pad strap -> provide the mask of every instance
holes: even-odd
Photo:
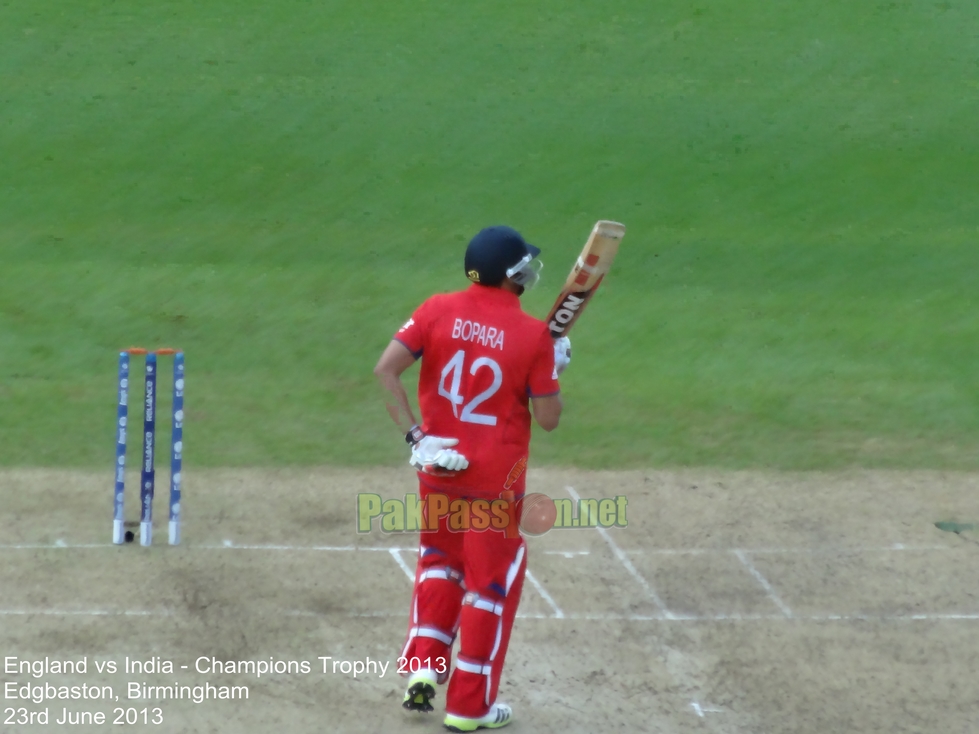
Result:
[[[464,598],[462,604],[470,606],[480,610],[490,612],[498,616],[502,616],[503,610],[503,605],[486,598],[479,596],[477,593],[469,591]]]
[[[422,572],[419,577],[419,583],[429,579],[440,579],[452,581],[462,586],[464,577],[462,572],[447,566],[443,567],[435,567],[429,568]]]
[[[462,657],[457,657],[456,666],[459,670],[479,675],[492,676],[492,664],[484,662],[470,661]]]
[[[412,628],[409,632],[409,641],[416,637],[425,637],[435,639],[447,645],[451,646],[455,638],[455,634],[449,634],[442,630],[431,626],[418,626]]]

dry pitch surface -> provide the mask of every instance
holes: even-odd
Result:
[[[930,473],[769,474],[704,471],[605,473],[532,471],[530,489],[565,498],[569,487],[584,497],[628,496],[628,528],[559,530],[529,540],[530,571],[500,694],[517,709],[512,732],[582,732],[611,731],[744,733],[913,732],[964,734],[979,731],[979,544],[975,536],[942,532],[933,525],[940,520],[979,520],[979,476]],[[318,470],[306,472],[231,471],[187,472],[184,546],[109,546],[111,490],[106,474],[23,470],[0,472],[0,658],[88,660],[86,675],[2,675],[6,684],[111,686],[119,701],[27,701],[4,698],[5,718],[49,709],[50,725],[3,725],[6,732],[135,730],[161,732],[419,732],[440,730],[440,716],[409,716],[400,709],[402,682],[392,673],[405,630],[416,536],[355,533],[355,495],[362,490],[393,498],[415,490],[411,472]],[[127,701],[129,682],[151,685],[246,686],[247,701]],[[202,675],[193,668],[199,659],[309,661],[309,675]],[[114,709],[161,709],[162,725],[57,727],[66,703],[70,711],[104,712],[111,722]],[[388,662],[387,675],[322,672],[321,655],[333,661]],[[174,673],[136,674],[122,670],[126,659],[172,661]],[[165,492],[159,493],[156,515],[165,520]],[[119,664],[115,674],[97,672],[109,660]],[[160,521],[156,540],[165,542],[165,522]]]

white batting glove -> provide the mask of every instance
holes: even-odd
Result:
[[[571,362],[571,346],[570,339],[566,336],[554,340],[555,370],[559,376]]]
[[[467,458],[462,454],[450,447],[458,445],[458,439],[426,435],[412,445],[411,456],[409,463],[418,470],[429,473],[433,473],[441,469],[454,472],[466,469],[469,465]]]

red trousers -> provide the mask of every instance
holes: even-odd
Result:
[[[410,672],[427,667],[437,672],[440,682],[449,681],[446,702],[447,713],[467,717],[482,717],[495,701],[512,628],[521,595],[526,565],[526,547],[517,529],[514,510],[507,529],[498,528],[453,530],[449,525],[449,515],[439,518],[438,527],[430,530],[427,522],[423,522],[415,580],[408,637],[402,656],[407,659],[405,666]],[[426,498],[433,493],[445,494],[444,490],[433,490],[421,484],[420,491],[424,520],[429,505]],[[452,646],[458,633],[460,642],[455,668],[450,670]]]

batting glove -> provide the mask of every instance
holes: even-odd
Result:
[[[458,445],[458,439],[421,434],[420,429],[414,428],[408,435],[408,440],[412,445],[409,464],[419,471],[430,473],[442,473],[438,470],[450,472],[462,471],[468,467],[469,463],[466,457],[450,447]]]
[[[571,362],[571,346],[570,339],[566,336],[554,340],[555,370],[559,376]]]

